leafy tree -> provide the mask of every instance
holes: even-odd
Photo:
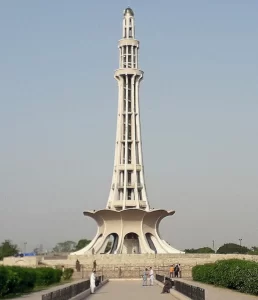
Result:
[[[209,247],[201,247],[203,248],[193,249],[194,248],[190,249],[185,249],[185,253],[197,253],[201,254],[210,253],[215,253],[215,251]]]
[[[246,254],[251,250],[247,248],[248,247],[237,245],[239,244],[231,243],[226,243],[217,250],[217,253],[220,254]]]
[[[197,253],[215,253],[215,251],[209,247],[204,247],[197,249]]]
[[[15,243],[14,245],[10,240],[5,240],[0,246],[0,259],[1,261],[4,257],[13,256],[17,254],[19,252],[18,247]]]
[[[187,253],[196,253],[196,249],[192,248],[190,249],[185,249],[184,252]]]
[[[64,241],[66,242],[61,242],[56,245],[53,249],[53,252],[59,253],[64,252],[71,252],[75,250],[76,243],[73,241]]]
[[[258,247],[257,246],[253,246],[252,248],[251,246],[250,252],[249,250],[248,254],[253,255],[258,255]]]
[[[88,245],[91,241],[92,240],[82,239],[80,240],[79,240],[75,248],[76,251],[83,249],[84,247]]]

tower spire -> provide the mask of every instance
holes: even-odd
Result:
[[[129,7],[124,10],[123,28],[123,38],[134,38],[135,36],[135,31],[134,18],[134,14],[133,10]]]
[[[149,211],[149,206],[145,185],[143,159],[142,150],[140,120],[139,95],[139,89],[140,83],[143,78],[143,73],[138,66],[138,61],[139,41],[135,39],[135,24],[134,13],[132,9],[128,7],[124,10],[123,27],[123,37],[119,42],[119,67],[114,76],[118,83],[118,106],[117,127],[115,153],[113,177],[109,197],[107,204],[107,209],[120,210],[130,208],[139,208]]]

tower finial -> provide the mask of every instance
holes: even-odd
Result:
[[[133,38],[135,37],[134,14],[133,10],[129,7],[124,10],[123,31],[123,38]]]
[[[129,16],[134,16],[134,13],[132,9],[128,6],[124,11],[124,16],[127,14],[131,15]]]

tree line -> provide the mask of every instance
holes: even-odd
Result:
[[[249,248],[248,247],[233,243],[227,243],[219,247],[217,251],[209,247],[203,247],[195,249],[194,248],[188,249],[184,249],[185,253],[209,254],[213,253],[222,254],[241,254],[258,255],[258,247],[256,246]],[[79,250],[83,248],[89,244],[92,240],[85,239],[81,239],[77,242],[75,242],[70,240],[58,243],[53,247],[52,252],[55,253],[68,253]],[[6,240],[0,244],[0,260],[3,260],[4,257],[14,256],[21,252],[18,246],[9,240]],[[35,248],[33,252],[37,255],[43,254],[39,248]],[[108,252],[113,243],[109,242],[105,252]]]
[[[68,241],[57,243],[55,247],[52,250],[52,252],[59,253],[67,253],[80,250],[81,249],[88,245],[91,241],[91,240],[86,239],[82,239],[77,242],[77,243],[73,241]],[[14,256],[22,252],[16,244],[15,244],[10,240],[6,240],[0,244],[0,260],[3,260],[4,257],[7,257]],[[43,254],[43,250],[39,248],[34,248],[33,252],[37,255]]]
[[[249,248],[248,247],[233,243],[227,243],[219,247],[217,251],[209,247],[205,247],[194,249],[195,248],[189,249],[185,249],[185,253],[197,253],[201,254],[204,253],[208,254],[208,253],[227,254],[241,254],[258,255],[258,247],[256,246]]]

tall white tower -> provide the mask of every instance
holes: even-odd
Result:
[[[119,42],[119,68],[115,73],[115,78],[118,83],[118,104],[117,127],[114,166],[113,175],[109,198],[107,204],[107,208],[118,210],[130,208],[140,208],[148,211],[149,209],[145,184],[142,149],[140,120],[139,97],[139,91],[140,83],[143,78],[143,72],[139,68],[138,63],[139,41],[135,39],[135,23],[134,14],[131,8],[127,8],[124,12],[122,38]]]
[[[84,215],[92,218],[98,223],[98,231],[91,243],[84,248],[70,255],[115,254],[173,253],[181,253],[180,251],[172,247],[162,240],[159,234],[159,224],[163,218],[174,214],[176,211],[168,211],[161,209],[150,209],[147,197],[144,176],[140,121],[139,98],[139,91],[140,83],[143,77],[143,73],[138,66],[139,41],[135,39],[135,33],[134,14],[131,8],[127,8],[124,12],[122,38],[119,42],[119,68],[115,73],[115,77],[118,83],[118,108],[116,141],[114,167],[111,188],[106,208],[98,211],[85,211]],[[106,246],[112,241],[111,248]]]

